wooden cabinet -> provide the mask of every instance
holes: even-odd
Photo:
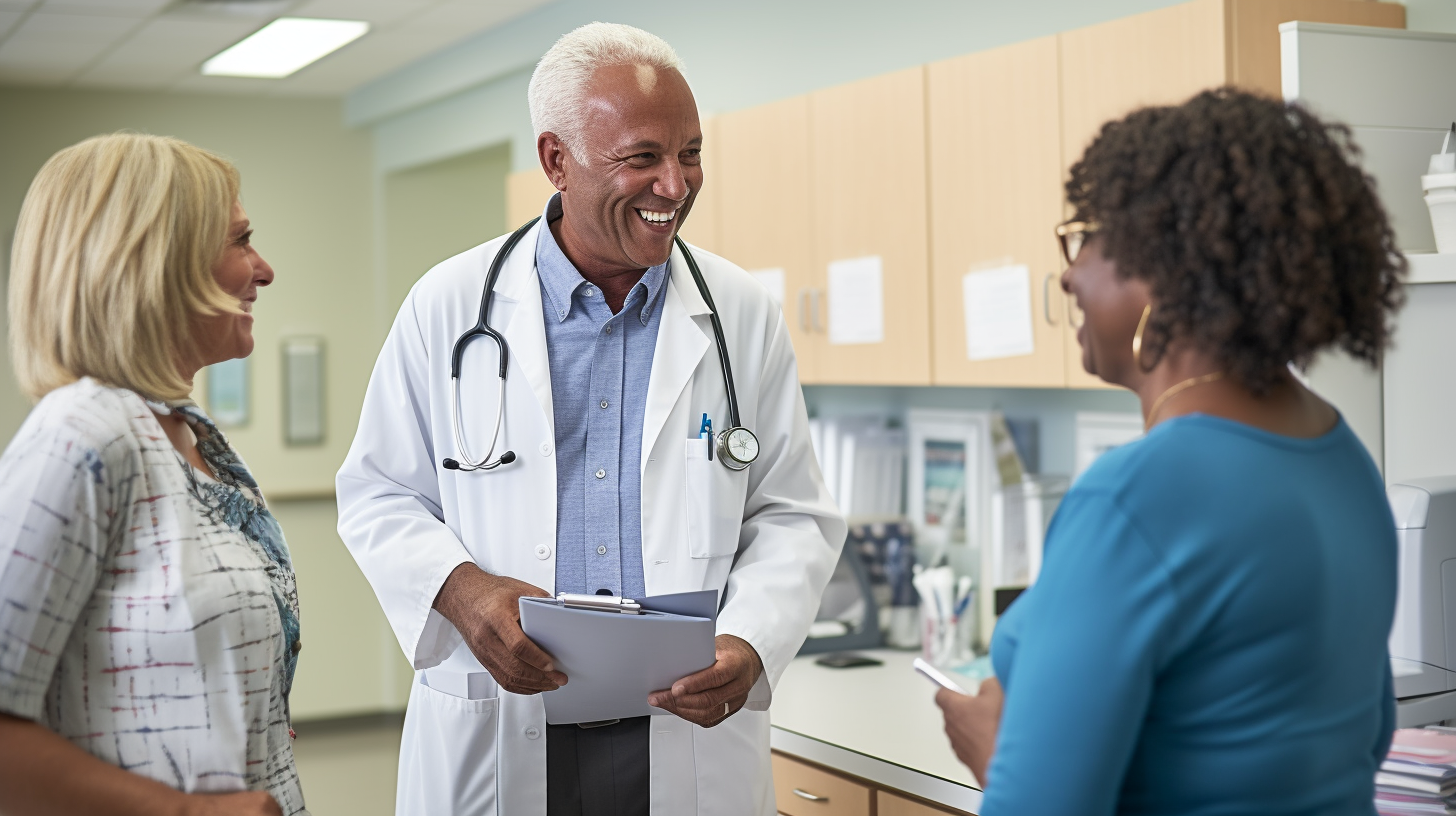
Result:
[[[876,816],[952,816],[963,812],[949,810],[927,804],[879,789],[876,793]]]
[[[1056,37],[1049,37],[936,63],[928,67],[928,116],[932,323],[934,330],[934,383],[952,385],[1062,387],[1065,383],[1063,326],[1067,320],[1058,278],[1063,267],[1052,228],[1060,221],[1063,207]],[[963,280],[973,269],[1025,266],[1026,319],[1031,322],[1031,352],[978,360],[970,359]]]
[[[775,751],[772,756],[776,810],[783,816],[919,816],[968,816],[964,812],[928,804],[890,791],[879,789],[872,783],[830,771]]]
[[[816,382],[815,351],[822,336],[822,316],[812,311],[821,304],[810,237],[811,221],[809,98],[800,96],[722,116],[717,119],[717,172],[713,181],[719,192],[720,242],[722,255],[751,272],[782,271],[784,299],[783,310],[797,357],[801,381]]]
[[[774,752],[772,759],[776,808],[779,812],[788,816],[871,816],[873,790],[869,786]]]
[[[809,98],[814,271],[825,293],[826,330],[815,350],[815,381],[846,384],[926,385],[930,383],[930,348],[924,67],[919,67],[812,93]],[[836,321],[836,315],[848,312],[850,297],[875,299],[868,289],[838,294],[845,301],[838,304],[828,268],[831,263],[867,257],[880,259],[881,341],[875,342],[836,343],[836,331],[862,329],[873,323],[859,318]],[[798,214],[786,211],[783,217],[799,221]]]

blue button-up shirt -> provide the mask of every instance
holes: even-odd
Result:
[[[630,291],[620,312],[613,314],[599,289],[585,280],[560,248],[547,224],[562,217],[559,194],[547,204],[536,247],[536,264],[540,281],[551,381],[557,464],[557,530],[556,591],[595,594],[604,589],[619,597],[640,598],[645,595],[641,522],[641,462],[646,398],[662,310],[660,304],[667,273],[667,263],[648,269]]]

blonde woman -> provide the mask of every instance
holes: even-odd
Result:
[[[289,552],[256,484],[225,438],[187,396],[199,368],[253,351],[251,304],[275,274],[252,247],[234,166],[209,152],[170,138],[116,133],[88,140],[55,154],[39,172],[24,202],[14,242],[9,300],[11,352],[20,386],[39,402],[0,459],[0,812],[7,814],[296,814],[305,812],[290,743],[288,696],[299,644],[297,601]]]

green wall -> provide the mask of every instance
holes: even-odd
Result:
[[[332,480],[352,438],[365,384],[381,339],[380,318],[388,306],[379,295],[371,147],[369,135],[344,127],[339,101],[0,88],[0,234],[7,246],[26,190],[36,171],[53,152],[92,135],[124,129],[176,136],[227,156],[240,168],[244,203],[256,228],[256,246],[277,272],[275,284],[261,292],[255,315],[256,352],[251,359],[252,422],[227,433],[259,478],[291,545],[299,578],[304,647],[293,702],[295,716],[303,719],[401,707],[408,688],[404,661],[368,585],[336,535]],[[327,340],[326,402],[329,420],[324,445],[290,449],[281,442],[280,339],[292,335],[319,335]],[[12,381],[7,343],[0,368],[0,441],[7,443],[31,407]]]

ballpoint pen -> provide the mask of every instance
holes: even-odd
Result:
[[[707,457],[710,462],[713,458],[713,446],[712,423],[707,413],[703,413],[699,434],[699,438],[707,441]]]

